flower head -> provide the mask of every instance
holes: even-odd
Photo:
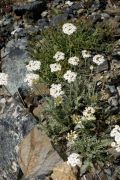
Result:
[[[91,72],[92,70],[93,72],[94,66],[91,65],[90,68]]]
[[[76,131],[72,131],[71,129],[70,133],[67,133],[67,137],[66,138],[70,143],[74,143],[74,142],[78,137],[78,133],[77,135]]]
[[[57,51],[55,55],[52,57],[57,61],[64,60],[65,58],[65,54],[63,52]]]
[[[55,64],[50,64],[51,73],[52,72],[61,71],[61,65],[58,63],[53,63]]]
[[[73,114],[71,117],[73,122],[76,124],[77,124],[82,121],[81,120],[81,119],[79,115]]]
[[[116,147],[116,143],[114,142],[112,142],[111,145],[111,147]]]
[[[114,142],[111,143],[111,147],[116,148],[114,149],[118,152],[120,152],[120,128],[117,124],[112,130],[110,134],[111,137],[114,137]]]
[[[68,1],[65,2],[66,5],[71,6],[72,6],[73,2],[72,2],[68,0]]]
[[[81,167],[82,166],[82,162],[80,158],[80,155],[76,153],[72,153],[68,158],[67,164],[72,166],[73,167],[77,166]]]
[[[120,127],[117,125],[115,125],[115,126],[112,130],[110,134],[111,137],[115,137],[118,132],[120,132]]]
[[[82,53],[83,58],[90,58],[91,56],[90,52],[86,50],[83,50]]]
[[[63,78],[64,76],[64,79],[68,81],[68,83],[74,82],[76,79],[77,73],[73,72],[70,70],[69,70],[64,74]]]
[[[77,29],[77,27],[71,23],[65,23],[62,28],[64,33],[68,35],[70,35],[74,33]]]
[[[116,132],[115,137],[115,141],[118,143],[116,144],[120,144],[120,132]]]
[[[55,98],[56,98],[64,94],[64,91],[62,91],[62,87],[61,84],[52,84],[50,90],[50,95]]]
[[[97,64],[98,65],[100,65],[104,63],[105,61],[105,59],[103,55],[98,55],[100,54],[96,55],[93,57],[93,62]]]
[[[8,74],[4,73],[0,73],[0,85],[7,85],[8,81]]]
[[[27,70],[30,71],[35,71],[40,69],[41,63],[40,61],[35,61],[31,60],[28,65],[26,65]]]
[[[31,87],[35,82],[36,81],[40,80],[39,79],[39,75],[33,73],[30,73],[26,74],[26,76],[24,80],[24,82],[28,82],[26,83]]]
[[[78,65],[79,59],[78,57],[74,56],[75,57],[71,57],[68,59],[68,63],[74,65],[74,66]]]
[[[86,107],[84,111],[83,112],[83,116],[87,117],[90,116],[95,113],[95,109],[92,107]]]

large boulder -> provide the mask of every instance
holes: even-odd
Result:
[[[63,161],[56,151],[54,149],[49,138],[42,130],[38,129],[35,127],[26,137],[20,144],[19,149],[19,164],[26,178],[30,179],[28,180],[33,180],[39,178],[42,180],[45,179],[46,176],[50,174],[55,166]]]
[[[33,18],[31,19],[37,20],[41,17],[41,13],[45,10],[47,9],[46,1],[44,0],[27,0],[27,1],[20,3],[18,3],[13,5],[13,9],[14,13],[18,16],[22,16],[26,14],[27,14],[28,18]]]
[[[4,99],[3,96],[0,96],[0,103],[2,106],[2,108],[0,114],[0,180],[15,180],[19,179],[20,172],[20,168],[17,161],[18,145],[21,141],[31,130],[34,126],[35,126],[36,122],[35,118],[30,114],[28,112],[20,102],[20,100],[18,96],[14,97],[14,98],[8,95],[5,95],[4,93]]]
[[[29,61],[30,57],[29,58],[28,54],[26,50],[25,51],[27,43],[27,39],[25,38],[20,38],[22,39],[15,40],[13,39],[7,43],[6,48],[1,50],[1,56],[3,60],[2,63],[2,72],[7,73],[9,77],[8,81],[7,88],[12,95],[15,95],[13,94],[19,90],[17,89],[23,85],[24,85],[24,79],[27,72],[27,70],[25,64],[25,63]]]

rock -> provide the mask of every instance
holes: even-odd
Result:
[[[65,14],[69,17],[67,18],[72,18],[74,16],[73,13],[72,9],[68,8],[67,7],[64,11],[64,15]]]
[[[99,0],[95,0],[91,7],[92,11],[95,11],[99,9],[100,5]]]
[[[30,178],[30,180],[34,177],[34,179],[39,176],[41,176],[48,175],[52,170],[55,166],[57,164],[61,163],[62,161],[62,160],[58,154],[53,148],[51,144],[50,140],[46,134],[40,130],[36,129],[38,128],[33,128],[33,129],[30,134],[28,134],[24,140],[20,143],[19,148],[19,164],[25,176]]]
[[[25,38],[21,38],[23,39],[14,40],[14,39],[8,42],[8,44],[6,46],[5,51],[4,48],[1,52],[1,55],[3,59],[2,66],[2,70],[3,72],[8,74],[9,76],[7,88],[12,95],[14,95],[15,92],[17,92],[18,88],[24,85],[27,85],[24,82],[25,74],[26,76],[27,72],[25,64],[27,62],[31,59],[30,58],[28,55],[27,51],[25,50],[27,43],[27,39]]]
[[[32,115],[27,113],[27,111],[20,102],[20,100],[18,96],[14,97],[16,99],[14,99],[11,97],[6,96],[5,98],[6,100],[5,108],[3,113],[1,114],[0,115],[0,180],[4,180],[5,179],[10,180],[14,180],[18,179],[19,174],[19,170],[20,168],[17,161],[17,146],[21,141],[31,130],[35,125],[36,123],[36,121]],[[1,100],[5,103],[5,99]]]
[[[31,26],[27,25],[29,26],[26,25],[28,36],[33,36],[37,35],[40,31],[40,30],[39,26],[33,26],[29,25]]]
[[[98,23],[96,22],[101,22],[101,15],[97,12],[93,12],[90,16],[90,18],[93,24]]]
[[[53,170],[53,174],[51,176],[52,180],[76,180],[77,178],[77,170],[78,169],[73,170],[71,166],[70,166],[65,162],[61,164],[56,166]],[[76,170],[76,172],[74,171]]]
[[[81,14],[85,11],[83,11],[84,8],[84,6],[82,2],[81,3],[74,3],[74,4],[72,4],[73,5],[66,9],[65,13],[68,14],[68,17],[73,18],[73,17],[76,17],[77,14],[78,14],[78,11],[80,12],[80,10],[81,10]],[[82,10],[81,9],[82,9]]]
[[[84,6],[83,3],[76,3],[72,4],[73,5],[69,8],[73,11],[76,11],[82,8],[83,10]]]
[[[35,117],[42,121],[44,118],[44,113],[43,115],[45,105],[46,105],[45,101],[44,103],[41,104],[43,105],[39,104],[38,107],[34,108],[33,113]]]
[[[25,87],[22,87],[18,88],[18,91],[23,100],[29,95],[29,92],[27,88]]]
[[[115,94],[117,92],[115,86],[113,85],[108,85],[108,88],[112,94]]]
[[[108,101],[109,104],[114,107],[118,106],[118,98],[115,96],[113,96],[109,98]]]
[[[117,87],[118,94],[120,97],[120,86]]]
[[[110,93],[109,92],[105,90],[101,90],[100,94],[101,96],[100,100],[107,101],[108,101],[108,100],[110,97]]]
[[[42,29],[49,27],[49,20],[48,22],[47,18],[42,18],[43,19],[39,19],[37,22],[37,24],[41,30]]]
[[[102,10],[106,9],[107,4],[108,2],[107,1],[109,0],[99,0],[100,5],[99,3],[99,9],[103,9]]]
[[[4,112],[4,111],[6,104],[6,100],[7,99],[3,98],[1,99],[0,100],[0,114],[3,114]]]
[[[106,20],[108,20],[110,17],[110,15],[106,13],[101,13],[101,19]]]
[[[50,25],[53,26],[59,25],[67,21],[68,15],[66,14],[59,14],[61,15],[54,16],[51,20]]]
[[[39,83],[34,86],[33,87],[33,91],[35,95],[40,96],[47,96],[45,95],[49,96],[50,92],[50,91],[47,85],[43,83]]]
[[[0,97],[2,96],[6,97],[4,96],[10,96],[10,94],[7,89],[3,86],[0,88]]]
[[[118,51],[114,51],[116,52],[112,53],[112,57],[116,59],[117,60],[118,59],[119,61],[120,57],[120,52]],[[114,59],[113,60],[114,62]]]
[[[120,68],[120,62],[119,61],[114,59],[115,60],[112,60],[111,66],[111,70],[116,70]]]
[[[83,4],[83,6],[84,4],[86,9],[91,7],[92,3],[93,5],[93,0],[82,0]]]
[[[44,10],[41,14],[42,18],[47,17],[48,13],[47,9],[45,12]]]
[[[107,59],[106,61],[105,61],[97,67],[97,72],[99,72],[99,73],[104,71],[108,71],[109,67]]]
[[[1,20],[0,29],[0,48],[1,50],[4,46],[5,48],[6,41],[8,41],[8,39],[9,39],[11,35],[11,31],[13,31],[13,18],[10,16],[6,16],[8,15],[4,16]]]
[[[64,0],[54,0],[53,3],[53,7],[54,7],[64,2]]]
[[[14,5],[13,8],[14,13],[18,16],[22,16],[27,13],[28,13],[28,18],[31,18],[37,20],[41,17],[41,13],[47,9],[46,5],[46,1],[42,0],[35,0],[35,1],[23,3],[21,3],[18,5]]]
[[[77,12],[78,15],[81,15],[87,11],[84,9],[79,9]]]

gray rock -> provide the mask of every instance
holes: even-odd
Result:
[[[95,0],[93,4],[92,5],[91,9],[94,11],[99,9],[100,5],[99,0]]]
[[[54,16],[51,21],[50,24],[52,26],[60,25],[61,24],[67,21],[68,15],[66,14],[59,14],[61,15]]]
[[[64,12],[64,13],[68,15],[68,17],[73,17],[73,11],[74,10],[70,9],[70,7],[69,7],[65,9]]]
[[[23,85],[27,85],[25,84],[24,83],[24,78],[27,72],[26,69],[25,63],[29,61],[30,59],[28,55],[28,54],[25,49],[27,44],[27,39],[25,38],[21,38],[23,39],[13,40],[9,41],[7,45],[6,46],[5,50],[3,49],[1,53],[3,59],[2,66],[2,70],[3,72],[8,74],[9,76],[7,88],[12,95],[15,95],[13,94],[18,91],[16,90]]]
[[[45,18],[41,19],[39,19],[37,23],[37,24],[41,30],[42,29],[47,28],[49,25],[49,23],[47,19]]]
[[[28,134],[35,125],[36,124],[36,120],[34,119],[32,115],[28,114],[27,110],[26,110],[20,102],[18,96],[16,96],[16,100],[9,96],[5,97],[6,101],[4,112],[0,115],[0,180],[5,180],[3,179],[10,180],[14,180],[18,179],[19,173],[19,166],[17,161],[17,157],[18,145],[24,137],[25,136]]]
[[[120,97],[120,86],[117,87],[118,94]]]
[[[56,6],[64,2],[64,0],[54,0],[53,2],[53,6]]]
[[[108,85],[108,88],[112,94],[115,94],[117,92],[115,86],[113,85]]]
[[[108,60],[104,61],[104,63],[100,64],[97,68],[97,72],[107,71],[109,68],[108,61],[106,61]]]
[[[6,99],[5,98],[1,98],[0,101],[0,114],[3,114],[4,112],[6,103]]]
[[[112,61],[111,66],[111,70],[119,69],[120,67],[120,61],[119,61],[115,59],[113,60]]]
[[[97,12],[95,12],[91,14],[90,17],[91,20],[93,24],[97,23],[97,22],[101,21],[101,15]]]
[[[118,98],[115,96],[113,96],[109,98],[108,101],[109,104],[114,107],[118,106]]]
[[[101,19],[106,20],[108,20],[110,17],[110,15],[106,13],[101,13]]]
[[[19,5],[14,5],[13,8],[14,13],[18,16],[22,16],[27,13],[29,17],[34,19],[36,20],[40,18],[41,17],[41,13],[48,8],[46,6],[46,1],[42,0],[35,0],[34,2],[24,3],[22,5],[22,3]]]

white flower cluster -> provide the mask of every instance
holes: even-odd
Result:
[[[82,53],[83,58],[86,58],[84,59],[89,58],[91,57],[91,56],[90,52],[86,50],[83,50]]]
[[[70,35],[74,33],[77,29],[77,27],[71,23],[65,23],[62,28],[64,33],[68,35]]]
[[[76,153],[72,153],[68,158],[67,164],[73,167],[77,166],[81,167],[82,166],[82,162],[80,158],[80,155]]]
[[[79,61],[79,58],[75,56],[74,57],[70,57],[68,60],[68,63],[74,65],[74,66],[78,65]]]
[[[70,70],[69,70],[64,74],[63,78],[64,76],[64,79],[68,81],[68,83],[74,82],[76,79],[77,73],[73,72]]]
[[[97,54],[99,55],[95,55],[93,58],[93,62],[98,65],[100,65],[104,63],[105,61],[105,59],[103,55]]]
[[[26,65],[27,70],[30,71],[35,71],[40,69],[41,63],[40,61],[35,61],[31,60],[28,65]]]
[[[68,1],[65,2],[66,5],[71,6],[73,5],[73,2],[72,2],[68,0]]]
[[[31,87],[32,86],[34,82],[39,80],[39,75],[33,73],[30,73],[26,74],[26,78],[25,76],[24,82],[28,82],[26,83]]]
[[[0,85],[7,85],[8,81],[8,74],[2,73],[0,73]]]
[[[95,55],[93,58],[93,62],[98,65],[100,65],[104,63],[106,61],[104,56],[99,54]],[[89,58],[92,56],[90,52],[91,51],[83,50],[82,51],[82,55],[84,59]]]
[[[68,134],[67,132],[67,136],[66,139],[70,142],[68,143],[73,144],[76,139],[78,138],[78,133],[77,135],[76,131],[72,131],[72,129]]]
[[[51,73],[52,72],[61,71],[61,65],[58,63],[53,63],[55,64],[50,64]]]
[[[83,115],[82,120],[87,120],[85,119],[90,120],[95,120],[97,118],[94,116],[95,110],[93,107],[86,107],[84,111],[83,110]]]
[[[61,84],[52,84],[50,90],[50,95],[55,98],[56,98],[64,94],[64,91],[62,91],[62,87]]]
[[[57,51],[55,55],[52,57],[57,61],[64,60],[65,58],[65,54],[63,52]]]
[[[114,147],[117,152],[120,152],[120,126],[116,125],[115,126],[114,130],[113,128],[110,134],[111,137],[114,137],[114,142],[111,143],[111,146]]]

